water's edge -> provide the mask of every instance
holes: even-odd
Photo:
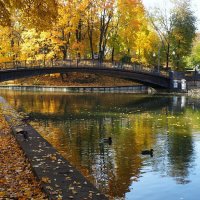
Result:
[[[30,91],[44,91],[63,92],[90,92],[100,92],[119,93],[148,93],[148,87],[146,86],[141,85],[131,86],[114,86],[110,87],[102,86],[93,86],[95,87],[88,86],[82,87],[84,86],[52,86],[36,85],[30,86],[12,85],[1,85],[0,88],[1,89],[17,90]]]
[[[32,126],[27,123],[24,123],[17,112],[10,106],[4,98],[0,97],[1,108],[3,112],[4,116],[6,120],[9,124],[11,128],[12,132],[18,143],[24,152],[30,163],[33,171],[38,179],[41,181],[42,188],[47,195],[49,199],[57,199],[61,197],[64,199],[74,198],[80,200],[87,198],[91,196],[95,199],[99,200],[108,198],[105,195],[100,193],[82,174],[57,152],[57,150],[38,133]],[[19,130],[25,131],[27,135],[19,134]]]

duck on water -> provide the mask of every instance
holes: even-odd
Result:
[[[105,138],[101,139],[100,143],[108,143],[110,146],[112,143],[112,138],[110,136],[109,138]]]
[[[149,156],[153,157],[153,151],[155,150],[151,149],[149,150],[144,150],[140,153],[143,155],[151,155]]]

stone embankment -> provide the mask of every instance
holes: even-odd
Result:
[[[74,86],[69,87],[63,86],[47,86],[43,85],[39,86],[26,86],[12,85],[8,85],[10,86],[4,85],[6,86],[0,86],[0,89],[21,90],[19,91],[33,91],[52,92],[77,92],[94,93],[98,92],[103,93],[148,93],[148,87],[146,86],[141,85],[127,86],[115,86],[111,87],[101,86],[92,87],[88,86],[85,87],[77,86],[78,87]]]

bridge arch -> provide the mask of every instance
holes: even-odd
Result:
[[[14,80],[22,78],[35,76],[48,74],[61,73],[68,73],[72,72],[87,73],[100,74],[108,76],[116,77],[129,80],[143,84],[152,87],[156,89],[158,88],[169,89],[170,87],[170,81],[169,77],[156,73],[140,71],[126,69],[122,69],[107,67],[101,67],[95,66],[91,67],[85,66],[70,66],[60,65],[62,66],[50,67],[44,67],[24,68],[20,67],[6,70],[1,70],[0,73],[0,82],[11,80]]]

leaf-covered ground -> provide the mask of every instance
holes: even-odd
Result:
[[[0,200],[13,199],[23,200],[28,199],[39,199],[41,200],[46,199],[45,194],[41,191],[39,183],[34,176],[29,163],[16,141],[14,137],[11,133],[8,125],[3,117],[0,112]]]
[[[63,79],[59,74],[52,75],[34,76],[35,77],[24,78],[17,80],[11,81],[7,81],[0,84],[3,85],[11,84],[15,85],[34,85],[53,86],[88,86],[92,87],[103,86],[121,86],[140,85],[138,84],[128,80],[124,80],[119,78],[110,77],[101,75],[89,74],[75,73],[71,73],[67,75],[63,75]]]

